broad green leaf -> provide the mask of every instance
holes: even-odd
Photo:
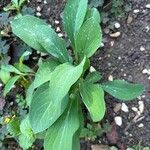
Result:
[[[48,81],[50,81],[51,77],[51,75],[54,70],[60,63],[58,61],[54,60],[50,60],[46,62],[44,62],[40,65],[38,70],[37,71],[35,75],[34,84],[34,88],[36,88]]]
[[[23,120],[22,121],[20,125],[20,129],[21,133],[25,135],[31,137],[29,136],[33,136],[33,134],[29,120],[29,116],[27,114],[27,117]]]
[[[105,114],[106,108],[104,98],[104,92],[103,90],[99,85],[90,83],[89,82],[85,82],[83,81],[80,86],[80,93],[82,97],[82,99],[89,112],[91,117],[94,122],[98,122],[98,121],[102,120]]]
[[[21,147],[25,150],[26,150],[31,147],[33,143],[35,140],[35,138],[33,134],[29,120],[29,116],[27,114],[27,117],[21,122],[20,127],[21,135],[19,137],[19,143]]]
[[[31,68],[26,65],[22,63],[15,63],[14,65],[18,70],[22,72],[22,75],[24,73],[25,74],[30,73],[34,73],[34,72]]]
[[[72,150],[80,150],[80,139],[79,135],[80,135],[79,131],[76,131],[76,132],[73,137],[72,146]]]
[[[11,73],[5,70],[1,69],[0,70],[0,80],[5,84],[8,82],[11,77],[10,74]]]
[[[15,76],[11,78],[10,79],[6,84],[4,88],[4,95],[5,97],[7,93],[11,90],[15,83],[20,77],[19,75],[17,76]]]
[[[46,51],[40,44],[37,40],[37,32],[40,32],[36,30],[36,27],[40,25],[45,25],[47,24],[43,21],[33,16],[27,15],[25,15],[13,20],[11,23],[11,25],[13,33],[21,39],[28,45],[37,50],[44,52],[46,52]]]
[[[98,71],[94,71],[94,72],[89,73],[86,78],[85,80],[88,82],[94,83],[99,81],[102,77]]]
[[[19,135],[20,133],[20,120],[17,118],[13,118],[15,119],[11,120],[7,126],[7,129],[10,134],[14,137]]]
[[[34,82],[32,82],[32,83],[28,88],[26,92],[26,101],[28,106],[30,106],[32,98],[33,98],[33,94],[35,89],[34,86]]]
[[[82,25],[86,14],[87,8],[87,6],[88,0],[68,0],[66,6],[64,10],[63,22],[64,28],[68,35],[68,36],[70,39],[73,45],[74,45],[74,37],[76,32],[78,32],[78,31]]]
[[[101,29],[98,22],[96,21],[94,20],[96,19],[91,18],[87,20],[86,20],[75,37],[75,49],[77,53],[81,56],[82,56],[86,55],[88,58],[92,56],[100,46],[101,44],[102,38],[102,34]]]
[[[89,8],[86,15],[85,20],[89,19],[90,18],[96,19],[94,20],[97,21],[99,24],[101,21],[100,14],[98,10],[95,8]]]
[[[132,84],[122,80],[115,80],[113,81],[108,81],[102,84],[102,88],[107,92],[116,98],[124,101],[131,100],[136,98],[142,94],[144,90],[144,86],[140,84]]]
[[[62,116],[49,128],[46,134],[44,141],[44,149],[47,150],[72,150],[73,138],[76,131],[78,130],[79,126],[79,121],[78,106],[78,102],[75,98],[75,100],[71,100],[71,104],[68,107],[68,108]]]
[[[37,32],[36,35],[37,33],[37,40],[46,51],[53,56],[57,58],[62,62],[64,63],[65,62],[69,62],[69,52],[68,54],[67,50],[65,46],[65,43],[63,39],[59,37],[58,36],[52,28],[47,25],[42,25],[35,27],[35,28]]]
[[[85,57],[84,60],[77,66],[72,66],[71,64],[67,63],[62,64],[56,67],[51,76],[51,80],[48,89],[46,86],[45,89],[41,86],[41,89],[43,89],[43,91],[40,92],[36,91],[33,98],[31,102],[30,113],[30,121],[33,131],[36,133],[43,131],[52,125],[58,118],[62,113],[66,107],[68,100],[67,102],[66,96],[72,85],[78,80],[82,73],[84,64],[85,62]]]
[[[23,73],[21,73],[18,69],[11,65],[7,64],[3,64],[1,67],[3,70],[14,73],[21,75],[23,75]]]
[[[22,134],[19,136],[19,143],[20,147],[24,150],[28,150],[33,144],[33,142],[36,140],[32,137],[30,138]]]

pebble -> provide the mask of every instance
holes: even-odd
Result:
[[[101,46],[102,47],[104,47],[104,43],[102,41]]]
[[[48,1],[44,0],[44,4],[47,4],[47,2]]]
[[[143,101],[139,101],[138,103],[139,105],[139,109],[140,113],[143,113],[144,111],[144,102]]]
[[[55,20],[55,24],[59,24],[59,21],[57,20]]]
[[[144,127],[144,125],[145,124],[141,123],[137,126],[140,128]]]
[[[150,9],[150,4],[148,4],[147,3],[146,8]]]
[[[36,8],[39,13],[41,11],[41,7],[39,6]]]
[[[116,22],[114,26],[115,26],[116,29],[120,28],[120,26],[121,26],[119,22]]]
[[[57,27],[56,30],[56,32],[60,32],[61,31],[60,27]]]
[[[119,60],[123,59],[119,56],[118,59]]]
[[[130,108],[135,112],[137,112],[139,110],[135,107]]]
[[[119,37],[121,34],[119,31],[111,34],[110,33],[110,37]]]
[[[36,16],[40,17],[42,15],[40,14],[42,13],[38,12],[37,11]]]
[[[121,110],[125,112],[129,112],[128,106],[124,103],[122,103]]]
[[[109,75],[108,79],[109,81],[113,81],[113,76],[111,75]]]
[[[150,80],[150,76],[149,75],[148,80]]]
[[[41,3],[43,1],[41,0],[37,0],[37,2]]]
[[[111,47],[115,46],[114,45],[114,41],[111,41]]]
[[[2,85],[4,84],[0,83],[0,87],[4,86]]]
[[[91,72],[95,72],[96,70],[92,65],[89,70]]]
[[[145,49],[142,45],[140,48],[140,51],[145,51]]]
[[[116,125],[121,126],[122,124],[122,117],[118,116],[117,116],[114,118]]]
[[[122,105],[119,103],[117,103],[113,110],[114,110],[115,114],[116,113],[121,109]]]
[[[133,13],[139,13],[141,11],[139,9],[135,9],[134,11],[133,9]]]
[[[150,76],[150,69],[145,69],[141,72],[144,74],[149,74]]]
[[[63,37],[63,34],[62,33],[58,33],[59,38],[60,37]]]

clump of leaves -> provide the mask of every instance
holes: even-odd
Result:
[[[9,4],[5,7],[4,6],[4,11],[14,10],[18,12],[19,14],[20,12],[20,11],[23,5],[27,0],[11,0],[11,3]]]
[[[93,121],[97,122],[103,119],[106,109],[104,98],[104,90],[113,96],[123,101],[126,101],[134,99],[142,93],[144,89],[141,84],[132,84],[122,80],[117,80],[98,83],[101,79],[99,71],[89,72],[90,62],[89,58],[94,54],[101,44],[102,38],[102,32],[99,24],[100,20],[99,14],[96,9],[88,8],[88,0],[68,0],[64,11],[63,22],[64,28],[70,40],[74,56],[72,58],[67,51],[64,40],[58,37],[54,30],[41,20],[35,17],[28,15],[22,16],[13,20],[11,24],[13,33],[23,40],[27,44],[38,51],[46,53],[52,56],[47,61],[41,62],[39,68],[35,74],[35,78],[28,90],[26,99],[29,106],[28,126],[30,124],[29,130],[32,130],[29,135],[34,138],[38,134],[45,132],[44,141],[44,150],[57,150],[61,149],[65,150],[80,149],[79,140],[80,128],[83,122],[81,103],[85,105],[88,110]],[[34,140],[26,135],[26,140],[33,142]],[[31,132],[35,136],[31,136]],[[27,150],[27,147],[23,148]]]

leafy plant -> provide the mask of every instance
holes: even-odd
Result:
[[[143,92],[144,88],[141,84],[132,84],[125,81],[117,80],[105,82],[99,84],[101,77],[100,73],[97,71],[93,72],[89,72],[90,62],[89,58],[94,54],[101,44],[102,38],[102,32],[99,24],[100,20],[98,16],[98,12],[94,8],[95,13],[88,13],[94,9],[88,8],[88,0],[68,0],[64,11],[63,22],[64,28],[70,40],[73,52],[72,58],[67,51],[64,40],[58,37],[54,30],[41,20],[35,17],[29,15],[21,16],[12,21],[11,25],[13,33],[23,40],[23,41],[34,49],[48,54],[52,56],[48,60],[41,62],[39,68],[36,73],[34,81],[30,86],[27,92],[27,97],[26,99],[29,106],[29,117],[27,117],[28,127],[31,127],[33,136],[29,136],[21,137],[21,139],[28,140],[32,143],[39,133],[40,134],[46,132],[44,139],[44,146],[45,150],[58,150],[62,149],[65,150],[80,149],[79,143],[80,127],[84,124],[81,106],[83,102],[89,112],[91,117],[94,122],[98,122],[102,120],[105,114],[106,108],[104,98],[104,90],[113,96],[124,101],[134,99]],[[25,144],[21,144],[22,148]],[[23,149],[27,149],[28,146]]]
[[[27,0],[11,0],[11,3],[9,4],[5,7],[4,6],[4,11],[14,10],[18,12],[19,14],[22,6]]]

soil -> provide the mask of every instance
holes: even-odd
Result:
[[[104,47],[98,50],[96,54],[92,58],[92,65],[99,71],[103,74],[104,80],[108,79],[110,75],[115,79],[124,79],[131,82],[137,83],[141,83],[145,85],[145,90],[144,94],[135,101],[125,103],[129,109],[127,113],[120,110],[118,112],[114,112],[114,109],[118,103],[121,103],[116,99],[111,97],[106,94],[107,112],[104,122],[108,122],[113,126],[113,131],[98,138],[95,142],[86,141],[81,141],[82,150],[90,150],[92,144],[99,144],[114,145],[118,147],[123,150],[124,149],[131,146],[140,144],[144,146],[150,146],[150,109],[150,79],[150,75],[144,74],[141,72],[145,69],[150,69],[150,9],[146,8],[146,4],[150,3],[150,0],[132,0],[133,5],[132,10],[120,21],[121,27],[117,30],[122,34],[116,38],[111,38],[109,34],[104,34],[103,39]],[[44,2],[37,2],[37,0],[30,0],[29,6],[35,9],[39,6],[42,8],[41,14],[42,14],[41,18],[45,19],[49,23],[56,29],[56,27],[61,26],[61,15],[65,4],[65,0],[47,0],[47,4],[44,4]],[[136,121],[134,121],[137,114],[130,108],[134,107],[138,108],[139,106],[138,101],[144,101],[144,112],[140,115]],[[117,126],[114,122],[114,117],[121,116],[123,120],[123,123],[121,127]],[[139,13],[134,13],[135,8],[139,10]],[[60,21],[60,24],[56,24],[55,21],[56,20]],[[143,126],[139,127],[142,122]],[[140,48],[144,48],[144,50]]]

